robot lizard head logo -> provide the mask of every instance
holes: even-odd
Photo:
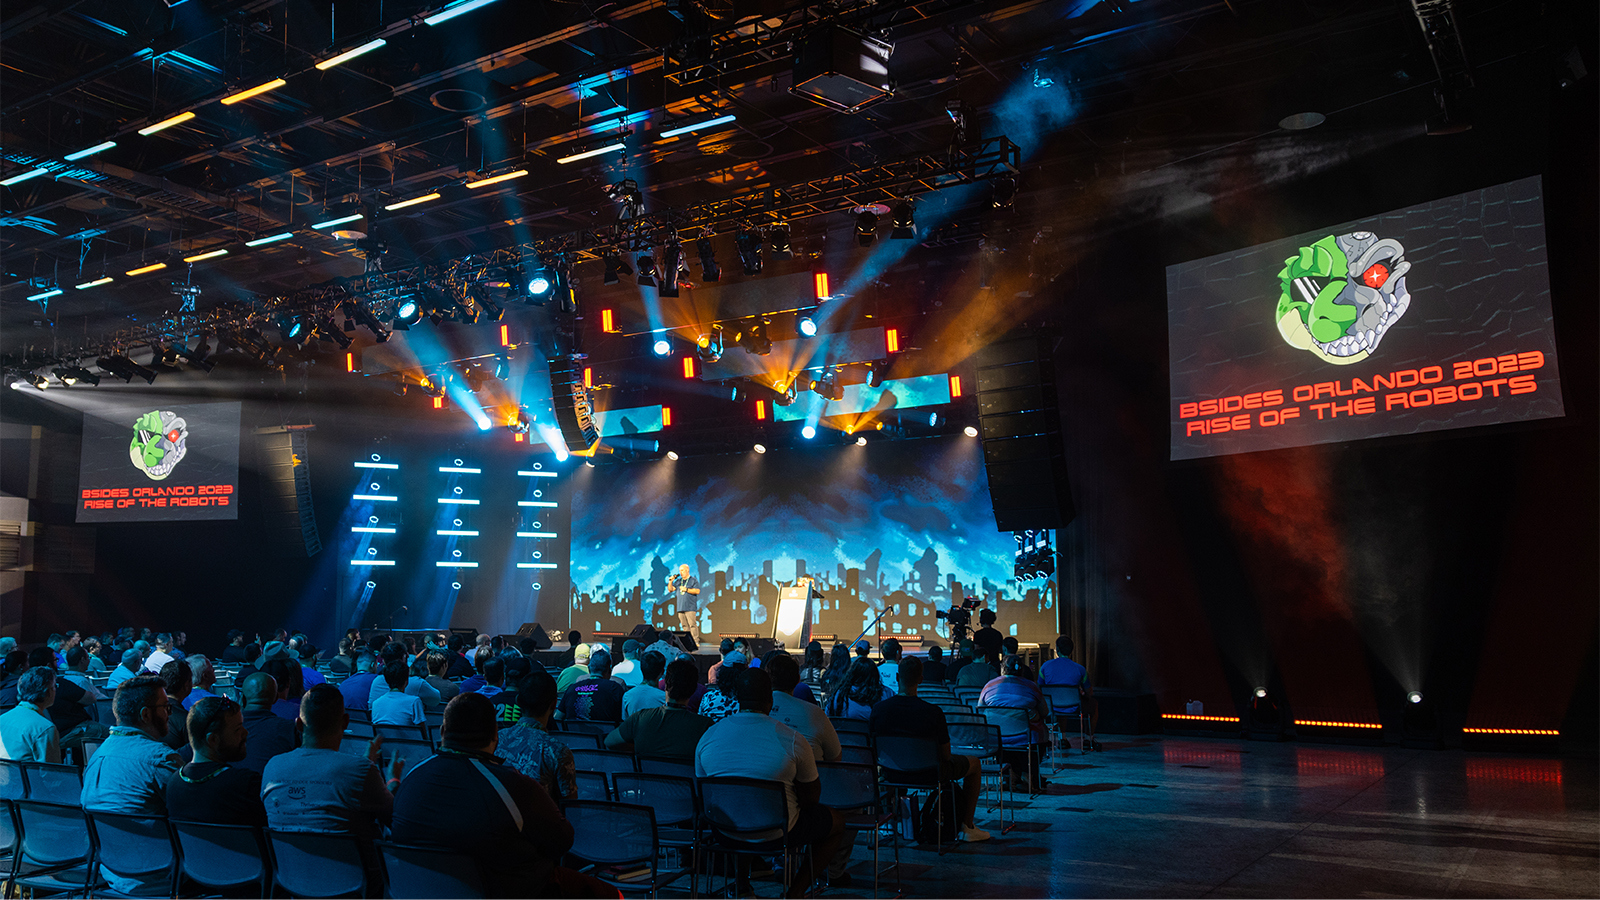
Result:
[[[1375,352],[1382,338],[1407,310],[1411,299],[1404,280],[1411,264],[1403,258],[1404,248],[1396,239],[1380,239],[1368,232],[1360,232],[1324,237],[1285,261],[1285,268],[1278,273],[1281,289],[1276,314],[1279,331],[1289,345],[1312,353],[1327,362],[1342,365],[1360,361]]]
[[[187,428],[185,420],[173,412],[155,410],[142,415],[133,425],[134,435],[130,444],[130,456],[134,465],[151,479],[159,481],[165,479],[186,455]]]

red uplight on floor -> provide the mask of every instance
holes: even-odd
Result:
[[[900,348],[900,342],[898,328],[890,328],[885,331],[887,351],[891,353],[899,352]]]
[[[504,347],[510,347],[508,324],[502,323],[499,330],[500,345]]]
[[[691,356],[685,356],[683,359],[683,378],[690,379],[696,377],[695,358]]]
[[[592,368],[589,367],[585,367],[584,372],[584,384],[585,388],[592,388]]]
[[[444,398],[441,396],[432,397],[432,405],[434,409],[442,409],[444,404]]]
[[[766,401],[762,400],[756,400],[756,418],[759,420],[765,420],[767,416],[766,411]]]
[[[823,272],[814,273],[815,291],[815,298],[819,300],[826,300],[831,296],[830,292],[829,277],[827,273]]]
[[[615,333],[614,315],[614,311],[610,309],[603,309],[601,312],[601,325],[603,333]]]
[[[662,427],[670,427],[672,424],[672,411],[670,407],[662,406]]]
[[[950,396],[954,399],[962,396],[962,387],[960,375],[950,375],[949,380]]]

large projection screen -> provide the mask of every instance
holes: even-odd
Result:
[[[85,413],[76,522],[97,523],[238,519],[240,408],[239,402],[189,402],[159,398],[111,402]]]
[[[1232,252],[1168,267],[1171,458],[1177,460],[1563,416],[1564,412],[1552,325],[1540,181],[1533,177],[1341,224]]]

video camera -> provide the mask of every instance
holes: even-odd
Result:
[[[969,629],[972,618],[972,610],[978,609],[982,604],[976,597],[967,597],[958,605],[953,605],[947,610],[936,610],[936,618],[946,620],[950,626],[950,635],[952,640],[964,639]]]

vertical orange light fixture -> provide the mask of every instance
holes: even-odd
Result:
[[[962,386],[960,376],[953,374],[949,376],[949,388],[951,399],[962,397]]]
[[[691,356],[684,356],[682,361],[683,375],[684,379],[691,379],[696,377],[695,357]]]
[[[888,328],[885,332],[887,352],[896,353],[900,351],[900,337],[898,328]]]
[[[592,367],[585,367],[583,372],[584,380],[584,388],[589,389],[593,388],[592,379]]]
[[[831,295],[829,281],[829,275],[825,272],[814,273],[815,297],[818,300],[827,300]]]
[[[354,351],[347,351],[346,356],[346,369],[347,373],[352,373],[356,371],[355,356]]]
[[[432,397],[432,405],[434,409],[443,409],[444,398],[441,396]]]
[[[499,330],[500,344],[503,347],[510,347],[508,324],[502,323]]]
[[[756,400],[756,420],[765,420],[767,416],[766,411],[766,401],[762,400]]]
[[[601,312],[601,325],[603,333],[616,333],[614,317],[614,311],[610,309],[603,309]]]
[[[662,406],[662,424],[663,428],[672,426],[672,411],[670,407]]]

